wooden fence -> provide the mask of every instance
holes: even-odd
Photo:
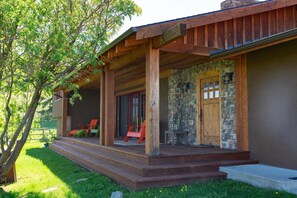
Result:
[[[56,130],[55,129],[45,128],[32,128],[28,138],[28,140],[37,140],[45,142],[49,141],[49,140],[55,136],[56,132]]]

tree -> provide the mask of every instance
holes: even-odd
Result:
[[[43,94],[51,94],[53,85],[58,82],[65,86],[69,86],[63,77],[67,74],[85,66],[94,66],[93,72],[99,71],[95,67],[101,64],[97,59],[98,52],[106,45],[110,38],[119,28],[123,23],[125,17],[130,17],[141,12],[140,8],[131,0],[12,0],[8,1],[0,1],[0,85],[2,106],[4,111],[4,123],[1,127],[0,144],[2,154],[0,158],[0,176],[3,181],[10,169],[17,159],[22,148],[26,141],[29,134],[36,110],[42,99]],[[12,119],[18,115],[19,119],[17,126],[13,126]],[[21,100],[26,102],[20,103]]]

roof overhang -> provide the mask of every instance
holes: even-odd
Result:
[[[230,49],[220,51],[216,51],[212,52],[210,57],[213,59],[217,59],[226,58],[246,53],[260,49],[281,43],[292,40],[297,39],[297,28],[292,30],[277,34],[249,43]]]

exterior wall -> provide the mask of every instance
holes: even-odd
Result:
[[[58,99],[56,100],[54,96],[53,99],[53,103],[52,116],[55,118],[62,117],[62,99]]]
[[[249,141],[252,157],[257,159],[262,163],[297,169],[297,93],[296,89],[297,85],[297,40],[292,41],[263,49],[248,54],[248,82],[249,104]]]
[[[169,115],[168,113],[169,121],[169,129],[173,131],[173,119],[176,114],[179,117],[181,130],[189,131],[188,143],[193,145],[197,144],[196,139],[197,126],[196,121],[197,112],[196,101],[197,94],[196,91],[196,86],[197,76],[209,70],[219,70],[221,74],[228,70],[234,71],[234,62],[225,60],[226,61],[210,62],[206,63],[189,68],[181,70],[175,70],[172,75],[169,79]],[[236,149],[236,134],[235,111],[235,89],[234,82],[228,84],[221,84],[221,147],[224,148]],[[190,83],[190,88],[187,90],[183,89],[185,83]],[[177,140],[178,142],[185,143],[185,140]]]
[[[165,131],[168,130],[168,78],[163,78],[165,79],[160,79],[160,142],[163,143],[165,142]]]
[[[100,115],[100,95],[99,90],[91,89],[83,89],[79,90],[79,92],[82,97],[82,100],[76,99],[74,103],[74,105],[68,104],[68,116],[70,116],[71,122],[71,130],[73,129],[77,129],[82,124],[87,125],[89,124],[91,119],[99,119]]]

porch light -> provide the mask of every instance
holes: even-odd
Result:
[[[186,82],[188,83],[184,83],[182,87],[183,92],[188,91],[190,89],[191,89],[192,86],[190,82]]]
[[[234,72],[224,72],[222,75],[222,80],[224,84],[228,84],[232,82],[233,82],[233,78]]]

